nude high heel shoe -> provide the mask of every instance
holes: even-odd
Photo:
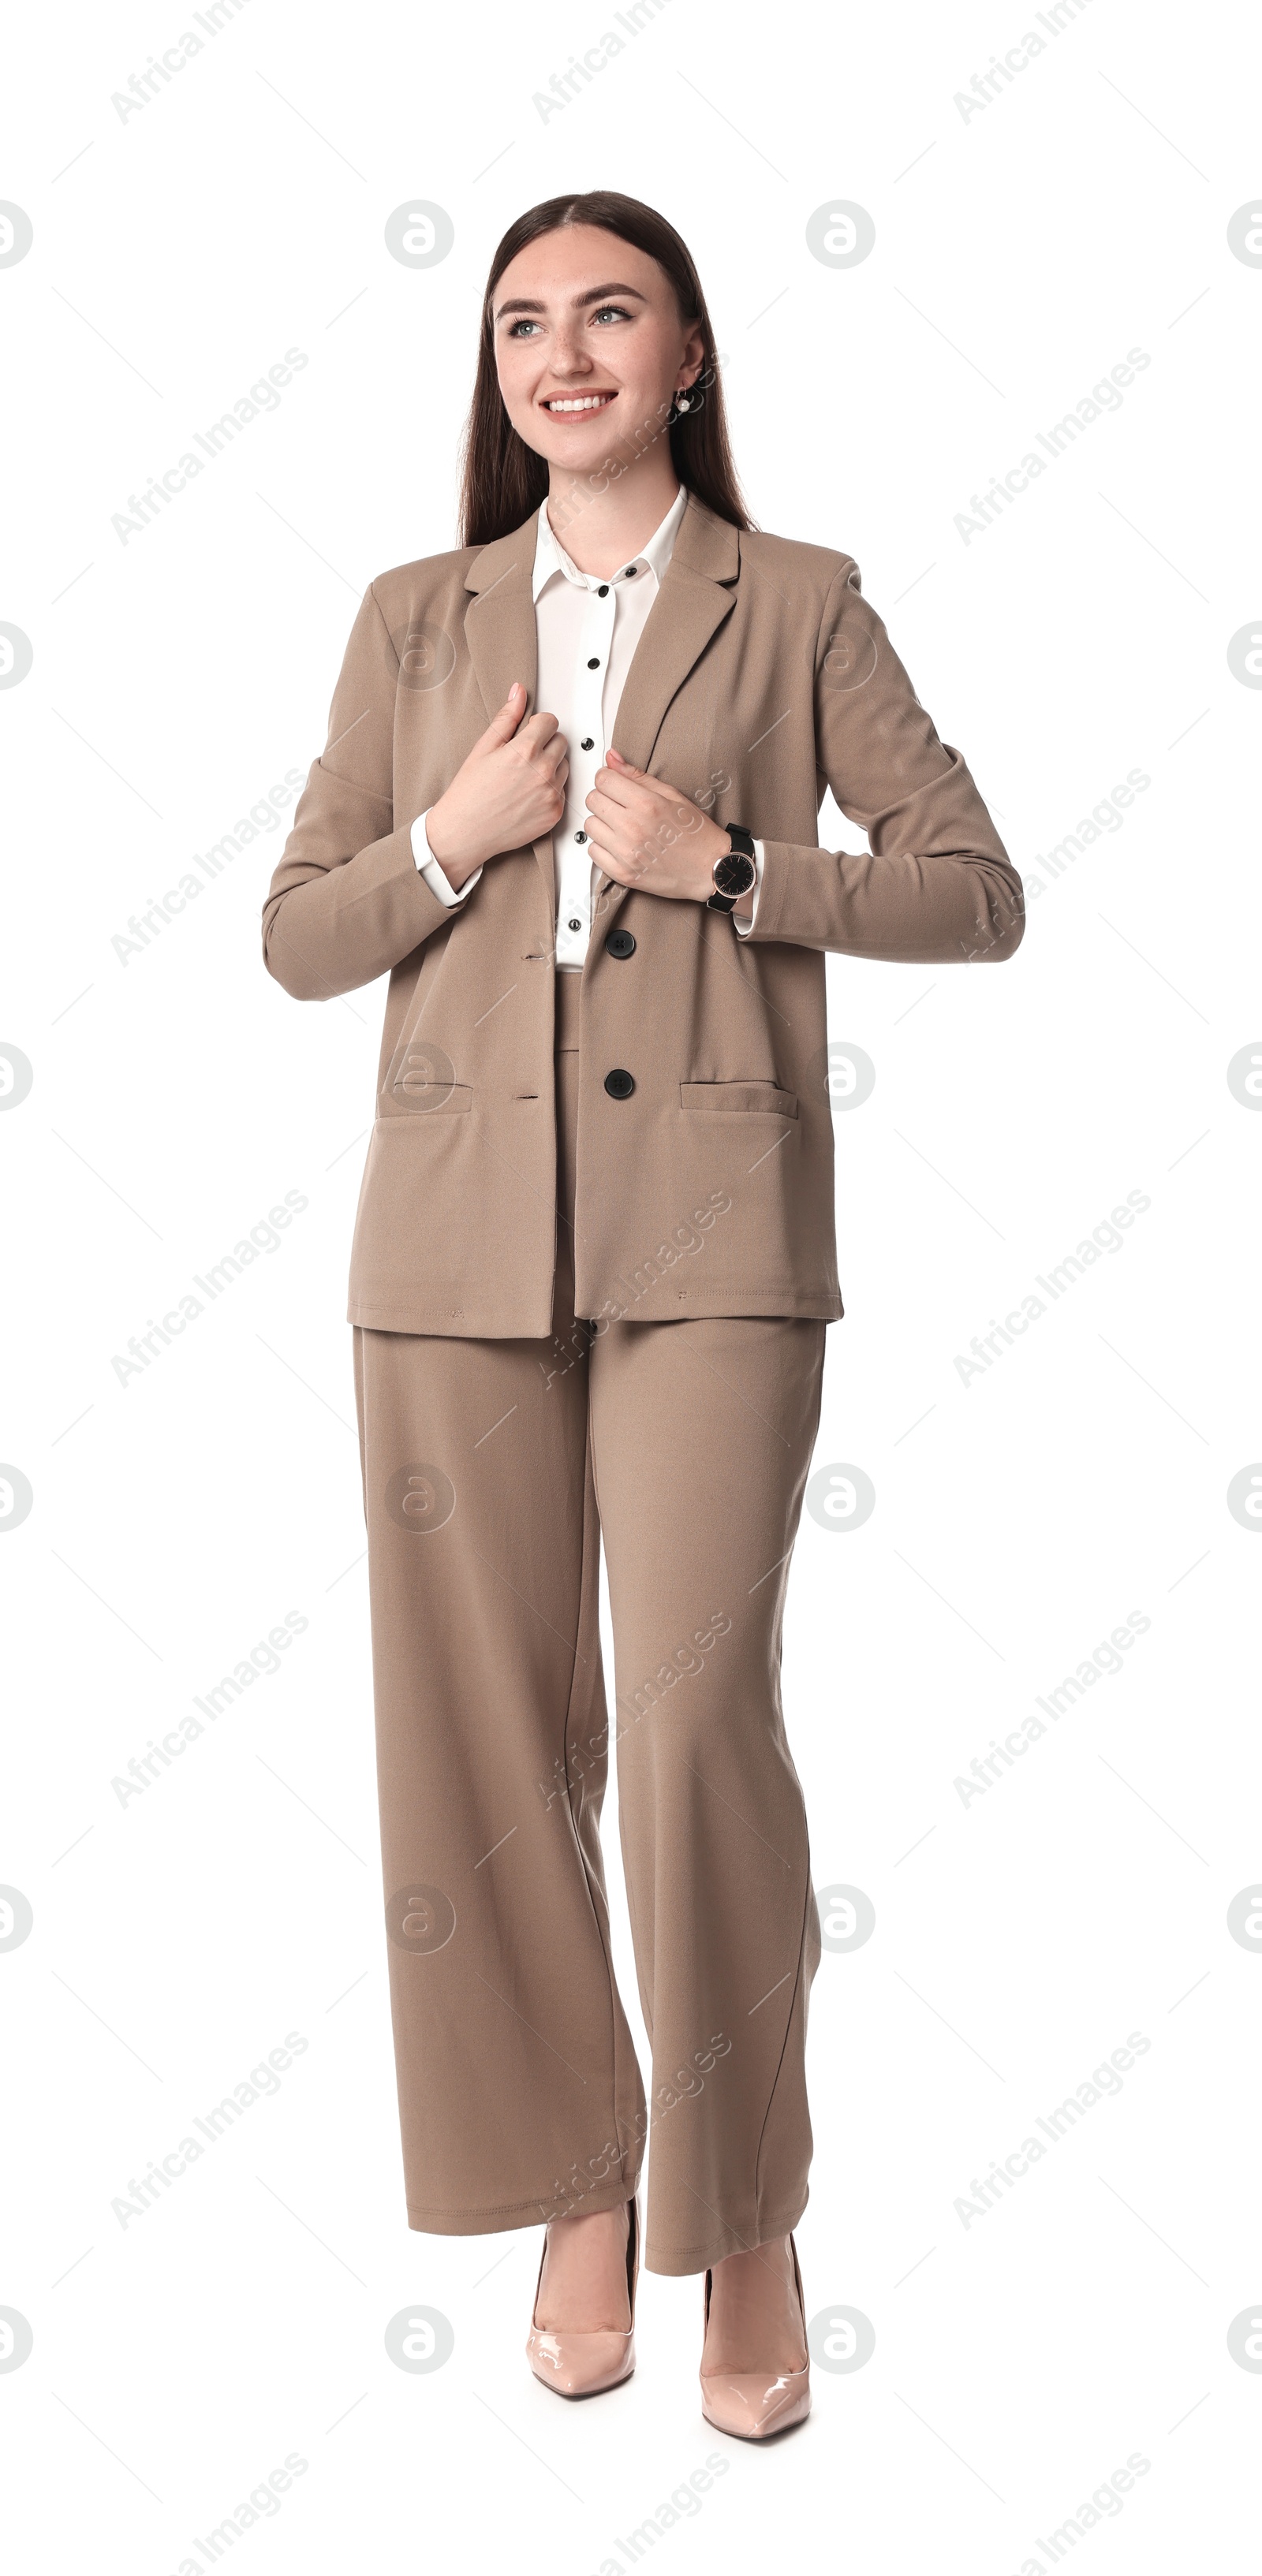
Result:
[[[810,2371],[803,2289],[794,2240],[790,2233],[789,2241],[802,2328],[803,2345],[808,2355],[806,2366],[800,2371],[744,2373],[705,2371],[704,2344],[700,2379],[703,2417],[717,2428],[738,2438],[761,2439],[800,2423],[810,2411]],[[705,2276],[704,2319],[708,2327],[712,2274],[708,2269]]]
[[[627,2280],[631,2324],[628,2330],[564,2330],[541,2328],[533,2320],[525,2346],[531,2369],[544,2384],[567,2398],[585,2397],[610,2389],[630,2376],[635,2366],[634,2337],[635,2299],[639,2265],[639,2223],[638,2200],[633,2198],[628,2205]],[[535,2297],[536,2307],[547,2248],[546,2233]]]

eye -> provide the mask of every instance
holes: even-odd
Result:
[[[524,332],[536,330],[539,326],[528,317],[522,317],[509,326],[507,335],[510,339],[514,339]]]
[[[628,321],[633,318],[627,309],[614,304],[609,304],[599,308],[592,314],[591,318],[595,323],[610,317]]]

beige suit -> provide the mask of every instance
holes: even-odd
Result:
[[[376,1117],[356,1224],[350,1294],[369,1557],[387,1934],[409,2223],[439,2233],[482,2233],[614,2205],[634,2189],[652,2137],[646,2264],[685,2273],[787,2232],[805,2208],[811,2139],[803,2074],[808,1994],[820,1947],[801,1794],[785,1734],[778,1677],[785,1583],[818,1418],[825,1322],[841,1313],[835,1264],[822,950],[913,960],[999,960],[1021,939],[1021,887],[959,753],[940,742],[846,556],[732,529],[691,500],[634,659],[613,732],[624,756],[762,838],[767,856],[753,938],[739,942],[729,916],[602,882],[582,977],[554,973],[552,842],[496,859],[454,916],[418,876],[409,838],[518,678],[534,689],[533,520],[508,539],[397,569],[370,585],[347,648],[325,754],[312,770],[264,909],[269,970],[296,996],[321,999],[390,972]],[[610,1741],[617,1742],[623,1851],[640,1994],[654,2058],[647,2100],[613,1977],[598,1826]],[[824,784],[872,840],[872,856],[823,853],[814,836]],[[605,1699],[596,1611],[603,1534],[616,1651],[614,1714]]]

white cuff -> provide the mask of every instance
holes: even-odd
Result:
[[[476,884],[482,872],[481,866],[472,872],[460,889],[453,888],[430,850],[425,829],[427,812],[416,817],[411,827],[411,845],[416,866],[430,890],[445,908],[454,908],[463,902]]]
[[[749,938],[756,920],[759,897],[764,869],[764,853],[762,841],[754,839],[754,863],[756,871],[756,879],[753,891],[751,918],[746,923],[734,912],[733,921],[738,937]]]

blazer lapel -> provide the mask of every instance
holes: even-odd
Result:
[[[466,589],[473,593],[465,615],[465,634],[476,679],[489,721],[503,705],[514,680],[522,681],[527,691],[527,714],[533,713],[537,680],[537,638],[532,588],[538,518],[535,512],[521,528],[479,550],[466,573]],[[549,901],[549,945],[552,939],[557,891],[553,844],[550,834],[532,843]]]
[[[648,771],[660,727],[669,705],[733,606],[739,567],[739,531],[715,517],[691,494],[661,586],[649,613],[623,689],[613,732],[613,745],[636,767]]]
[[[645,624],[625,682],[613,731],[613,745],[635,767],[649,772],[659,731],[669,706],[734,604],[740,566],[739,533],[732,524],[715,517],[691,493],[666,572]],[[627,889],[600,873],[599,890],[609,894],[608,915]]]

